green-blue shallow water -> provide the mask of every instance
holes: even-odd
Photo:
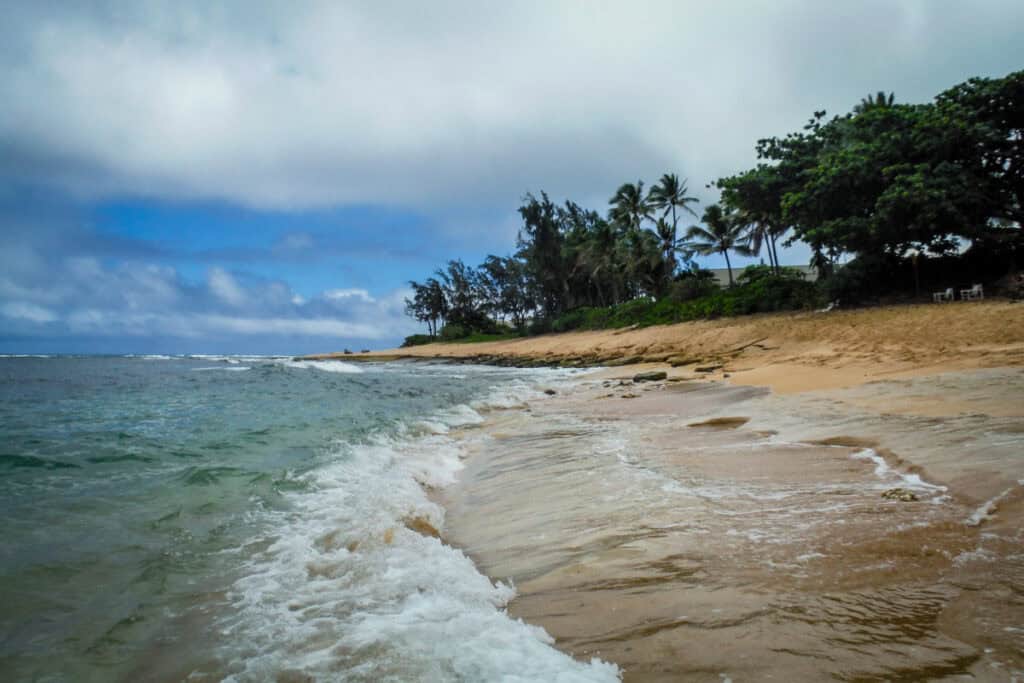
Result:
[[[440,526],[444,513],[425,496],[422,485],[444,485],[460,467],[460,447],[447,430],[481,421],[481,413],[541,396],[538,383],[559,382],[561,373],[436,365],[356,365],[255,357],[0,357],[0,509],[3,539],[0,549],[0,672],[5,680],[263,680],[298,674],[321,680],[483,680],[520,670],[523,657],[537,661],[534,679],[601,680],[616,677],[610,666],[580,664],[555,651],[542,631],[508,619],[501,609],[513,590],[482,577],[460,552],[404,527],[403,520],[418,516]]]

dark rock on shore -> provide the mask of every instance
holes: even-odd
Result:
[[[710,373],[720,369],[724,366],[720,364],[716,364],[714,365],[709,365],[695,368],[693,371],[703,373]]]
[[[913,492],[903,488],[895,488],[884,491],[881,496],[888,500],[896,500],[904,502],[911,502],[918,501],[919,497]]]
[[[667,379],[667,372],[663,371],[647,371],[649,372],[644,372],[634,375],[633,380],[635,382],[658,381]]]

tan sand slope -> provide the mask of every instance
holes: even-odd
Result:
[[[824,313],[807,312],[771,314],[643,328],[564,333],[509,341],[462,344],[437,344],[352,355],[334,353],[310,356],[319,359],[375,360],[402,357],[416,358],[541,360],[568,364],[661,363],[674,366],[676,375],[693,374],[698,367],[722,366],[699,375],[720,377],[727,373],[735,383],[768,386],[780,393],[851,386],[870,381],[958,370],[1024,365],[1024,304],[999,301],[885,307]]]

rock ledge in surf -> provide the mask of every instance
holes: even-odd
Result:
[[[667,372],[663,371],[649,371],[636,374],[633,378],[633,382],[659,381],[667,379]]]

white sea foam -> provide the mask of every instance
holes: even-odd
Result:
[[[476,410],[488,411],[489,410],[519,408],[526,407],[528,401],[541,398],[545,395],[541,391],[525,382],[515,381],[506,386],[496,388],[486,397],[472,402],[471,406]]]
[[[329,372],[347,374],[360,374],[364,371],[354,364],[338,361],[286,360],[277,361],[284,367],[300,369],[314,369]]]
[[[1012,488],[1008,488],[1001,493],[986,501],[981,505],[965,520],[965,524],[969,526],[978,526],[983,522],[991,517],[997,509],[998,503],[1011,493]]]
[[[891,468],[882,456],[872,449],[868,448],[854,453],[850,456],[856,459],[869,460],[875,463],[874,474],[887,485],[896,483],[903,488],[921,491],[942,492],[946,491],[947,487],[926,482],[919,475],[912,473],[903,473]]]
[[[191,368],[192,371],[244,371],[252,369],[248,366],[242,366],[238,365],[236,366],[217,366],[209,367]]]
[[[252,557],[228,596],[237,610],[221,620],[231,681],[269,680],[285,670],[318,679],[468,681],[618,681],[618,667],[596,660],[582,664],[552,647],[553,640],[543,629],[509,618],[503,607],[515,595],[514,587],[485,578],[462,552],[411,528],[443,528],[444,510],[428,498],[424,488],[450,484],[463,464],[460,443],[446,435],[449,428],[474,424],[484,419],[471,406],[458,405],[410,425],[395,437],[379,437],[363,444],[340,444],[335,463],[302,475],[312,490],[289,494],[289,509],[276,514],[267,549]]]

